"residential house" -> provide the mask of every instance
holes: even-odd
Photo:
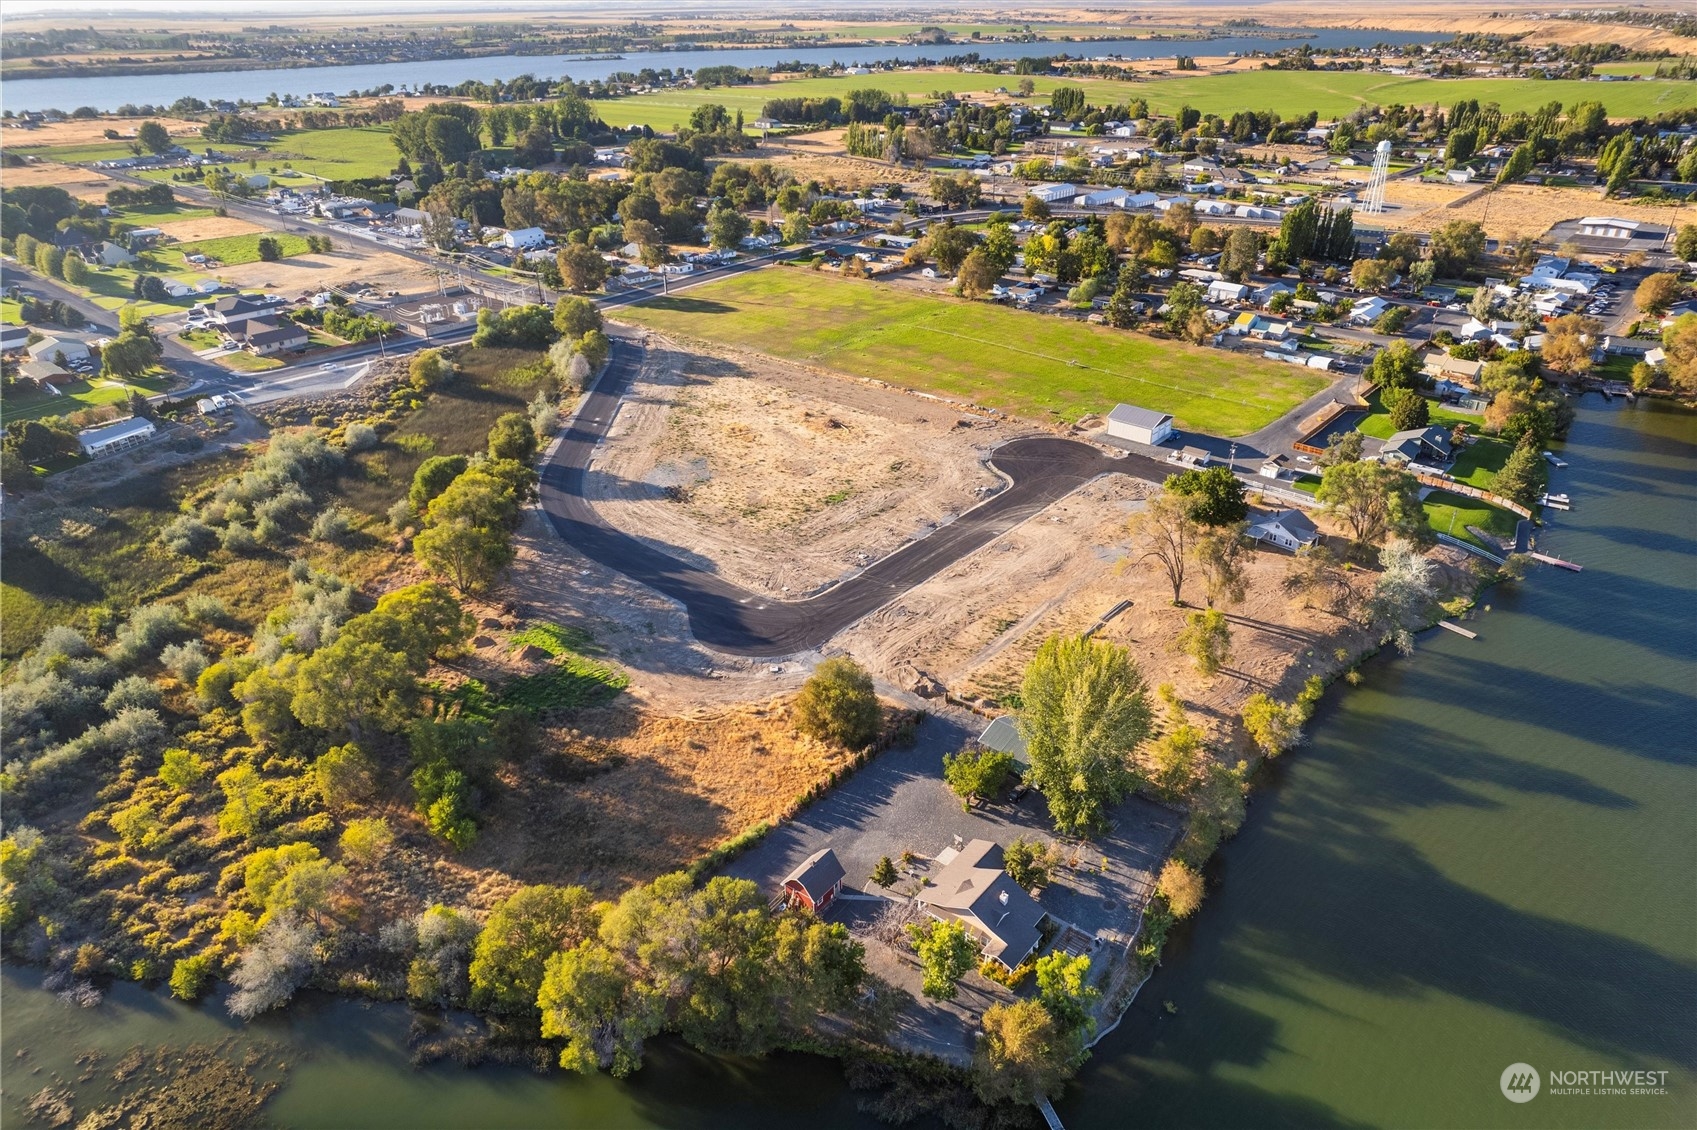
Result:
[[[841,890],[846,874],[845,870],[832,849],[826,847],[810,856],[783,880],[785,900],[791,905],[801,905],[818,914],[829,907]]]
[[[546,233],[539,226],[506,231],[499,239],[500,246],[511,249],[533,249],[542,247],[547,241]]]
[[[1274,281],[1254,291],[1253,298],[1256,304],[1262,307],[1268,307],[1275,296],[1282,293],[1294,296],[1296,287],[1282,281]]]
[[[1435,380],[1449,380],[1476,387],[1484,362],[1453,357],[1441,351],[1430,353],[1426,356],[1423,368],[1424,373]]]
[[[89,362],[91,358],[87,345],[79,340],[48,337],[27,347],[26,352],[31,360],[56,362],[56,357],[62,353],[66,363]]]
[[[246,339],[246,347],[256,355],[266,356],[286,351],[303,349],[309,342],[310,338],[306,329],[292,322],[286,322],[274,328],[248,333]]]
[[[1384,298],[1375,295],[1355,300],[1348,320],[1359,324],[1372,324],[1394,305]]]
[[[233,329],[253,318],[270,315],[280,303],[271,299],[237,294],[219,298],[210,306],[212,319],[217,325],[226,329]]]
[[[1250,522],[1246,534],[1256,542],[1275,545],[1293,552],[1311,547],[1319,542],[1321,536],[1314,524],[1301,510],[1288,509],[1261,516]]]
[[[138,257],[130,251],[119,244],[111,241],[102,241],[94,251],[94,260],[100,264],[109,267],[116,266],[122,266],[135,263]]]
[[[1453,459],[1453,448],[1449,431],[1441,427],[1434,425],[1419,429],[1411,429],[1395,433],[1384,442],[1379,457],[1381,461],[1395,464],[1422,463],[1446,464]]]
[[[981,940],[984,955],[1011,970],[1019,965],[1035,951],[1041,939],[1040,927],[1047,915],[1041,906],[1005,872],[1002,849],[992,841],[974,839],[958,849],[945,849],[937,858],[944,864],[931,886],[921,888],[914,899],[937,919],[959,922]]]
[[[73,379],[71,373],[49,360],[25,360],[18,365],[18,374],[20,378],[34,382],[38,387],[45,384]]]

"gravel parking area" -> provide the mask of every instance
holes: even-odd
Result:
[[[765,892],[776,893],[786,875],[811,853],[832,847],[847,872],[843,894],[825,916],[861,932],[887,901],[915,888],[923,877],[940,869],[934,857],[959,840],[988,839],[1004,845],[1020,835],[1055,840],[1042,796],[1030,790],[1016,803],[999,803],[966,811],[941,778],[942,757],[976,737],[986,722],[974,715],[947,707],[935,710],[922,725],[912,748],[886,751],[793,821],[786,823],[724,869],[726,874],[755,881]],[[1053,918],[1101,940],[1100,951],[1122,948],[1153,887],[1155,875],[1183,825],[1181,814],[1133,797],[1113,810],[1111,832],[1085,845],[1060,844],[1068,861],[1037,899]],[[902,1046],[958,1059],[969,1055],[979,1016],[989,1004],[1012,995],[973,972],[962,981],[956,1002],[934,1002],[919,996],[919,969],[911,953],[869,943],[868,969],[914,994],[916,1001],[893,1038]],[[920,857],[889,893],[869,882],[872,870],[884,855],[899,862],[904,851]]]

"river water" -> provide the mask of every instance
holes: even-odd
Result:
[[[1328,696],[1310,744],[1269,769],[1242,831],[1215,860],[1209,899],[1058,1108],[1069,1130],[1126,1127],[1685,1127],[1697,1124],[1697,751],[1697,416],[1651,403],[1606,405],[1586,397],[1555,480],[1576,504],[1544,533],[1540,548],[1585,566],[1577,575],[1542,567],[1523,585],[1493,589],[1475,641],[1430,632],[1413,658],[1369,662],[1362,686]],[[282,1044],[289,1071],[268,1115],[285,1127],[871,1127],[832,1061],[797,1054],[758,1061],[716,1059],[661,1041],[632,1081],[408,1065],[406,1010],[309,994],[287,1012],[239,1029],[213,1003],[194,1009],[126,984],[96,1010],[76,1011],[39,990],[35,970],[5,970],[1,1121],[21,1123],[20,1105],[84,1049],[239,1040]],[[1548,1071],[1667,1070],[1665,1095],[1552,1095]],[[1545,1091],[1521,1106],[1498,1091],[1502,1070],[1521,1061],[1539,1071]],[[97,1081],[80,1093],[79,1117],[102,1099]]]
[[[880,46],[631,52],[618,60],[591,60],[573,55],[491,56],[483,58],[180,74],[118,75],[17,80],[6,83],[0,103],[14,111],[92,107],[107,112],[125,104],[166,105],[185,95],[205,100],[262,101],[271,93],[300,95],[322,91],[342,93],[385,85],[454,84],[470,80],[494,81],[523,74],[590,81],[622,72],[732,65],[750,68],[797,60],[824,65],[939,58],[975,52],[985,58],[1006,59],[1063,53],[1093,57],[1113,55],[1134,59],[1170,57],[1177,53],[1219,55],[1291,48],[1305,42],[1316,48],[1364,47],[1436,42],[1446,37],[1437,34],[1351,29],[1270,29],[1267,35],[1191,40],[1058,41],[1028,44],[996,43],[931,46]]]

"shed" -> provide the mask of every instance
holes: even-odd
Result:
[[[784,879],[783,884],[786,899],[792,903],[799,903],[816,912],[825,910],[840,892],[846,872],[832,849],[824,848],[810,856]]]
[[[133,418],[97,428],[86,429],[78,433],[78,441],[83,454],[90,458],[99,458],[139,446],[151,438],[158,430],[152,421],[140,418]]]
[[[1196,467],[1206,467],[1211,459],[1211,453],[1204,449],[1192,446],[1184,446],[1170,456],[1168,461]]]
[[[1111,437],[1156,446],[1171,438],[1173,430],[1173,417],[1169,414],[1120,403],[1107,416],[1107,434]]]
[[[1264,461],[1259,471],[1261,477],[1271,480],[1279,480],[1287,457],[1281,454],[1274,454]]]
[[[546,242],[546,234],[539,226],[506,231],[499,239],[501,246],[514,249],[532,249],[542,247]]]
[[[1210,283],[1206,295],[1208,301],[1221,302],[1235,302],[1243,300],[1248,293],[1249,289],[1245,284],[1228,282],[1223,280],[1217,280]]]
[[[987,725],[977,740],[979,745],[991,750],[1012,754],[1016,768],[1023,773],[1029,769],[1028,747],[1012,717],[1002,716],[994,719]]]

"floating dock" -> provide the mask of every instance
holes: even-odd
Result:
[[[1439,620],[1438,626],[1448,630],[1471,640],[1477,638],[1477,633],[1462,627],[1448,620]]]
[[[1558,495],[1544,495],[1539,498],[1540,505],[1562,511],[1571,511],[1571,506],[1566,496]]]
[[[1582,566],[1539,552],[1532,552],[1527,555],[1535,560],[1574,572],[1582,572]]]
[[[1541,454],[1551,466],[1558,468],[1564,468],[1568,467],[1568,463],[1554,455],[1553,452],[1545,451]]]

